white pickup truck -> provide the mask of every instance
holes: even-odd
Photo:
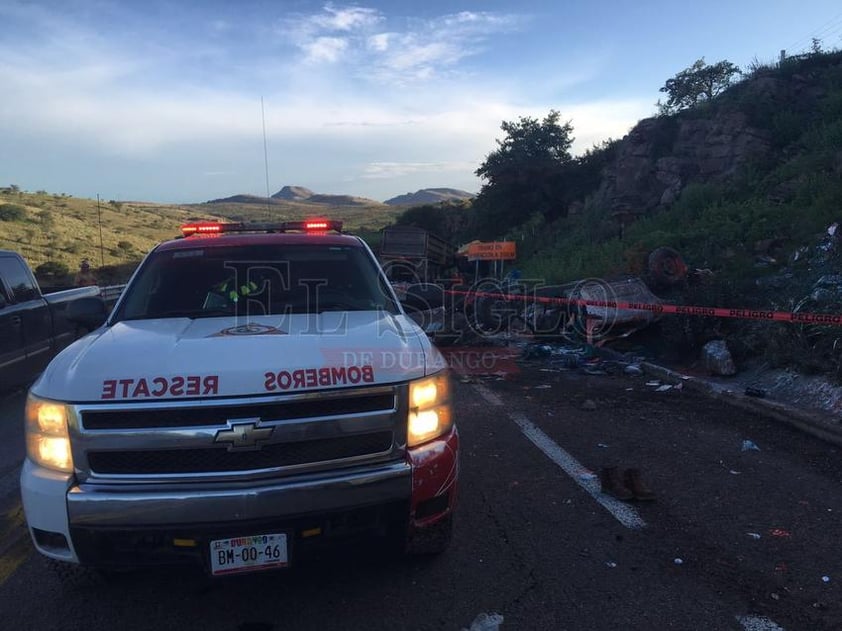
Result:
[[[213,576],[288,566],[313,545],[347,542],[361,535],[379,535],[409,552],[434,553],[444,550],[450,538],[458,475],[458,435],[451,411],[449,378],[443,358],[419,327],[404,314],[373,254],[360,238],[341,233],[341,224],[324,220],[270,225],[202,223],[184,226],[184,237],[161,243],[146,256],[104,324],[57,355],[31,388],[26,407],[27,457],[20,476],[23,504],[32,539],[39,552],[57,561],[104,568],[180,562],[199,563]]]

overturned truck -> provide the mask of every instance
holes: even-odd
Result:
[[[408,286],[402,300],[408,312],[437,343],[444,344],[469,341],[504,333],[524,334],[531,336],[575,338],[599,345],[609,340],[627,336],[660,319],[660,301],[640,278],[632,278],[610,281],[591,279],[553,286],[530,286],[525,283],[508,284],[490,279],[468,287],[427,283],[421,283]]]
[[[455,247],[435,234],[418,227],[397,225],[383,228],[379,259],[388,278],[394,282],[424,283],[433,282],[441,278],[454,264]]]

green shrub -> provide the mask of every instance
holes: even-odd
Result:
[[[54,279],[68,275],[70,270],[66,264],[55,261],[48,261],[35,267],[35,275],[40,279]]]
[[[837,119],[842,118],[842,87],[835,89],[831,92],[821,101],[820,108],[821,113],[824,119],[831,121]]]
[[[804,124],[803,117],[794,111],[789,109],[784,109],[773,114],[771,122],[772,142],[776,147],[782,148],[787,146],[796,141],[803,134]]]
[[[716,185],[708,183],[692,183],[685,187],[676,203],[672,212],[681,217],[683,221],[691,221],[699,217],[704,210],[722,199],[722,192]]]
[[[22,220],[26,218],[26,209],[22,206],[15,204],[0,204],[0,221],[5,221],[9,222]]]

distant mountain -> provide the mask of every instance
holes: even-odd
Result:
[[[291,202],[337,206],[373,206],[382,205],[381,202],[366,198],[347,195],[340,195],[318,194],[305,187],[297,186],[284,186],[283,188],[271,196],[271,203]],[[267,201],[265,197],[244,194],[240,194],[229,197],[211,200],[207,203],[237,203],[266,205]]]
[[[298,186],[284,186],[281,190],[271,196],[273,199],[280,199],[288,201],[310,201],[310,198],[315,194],[310,189]]]
[[[459,189],[443,188],[429,188],[419,190],[414,193],[409,193],[386,200],[384,203],[388,205],[419,205],[461,200],[473,199],[475,195]]]
[[[209,200],[207,203],[227,203],[258,204],[266,205],[266,198],[252,195],[242,194],[241,194],[228,197]]]
[[[360,206],[383,205],[378,201],[366,198],[347,195],[314,194],[305,201],[308,203],[315,203],[339,206]]]

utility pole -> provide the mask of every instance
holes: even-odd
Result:
[[[266,135],[265,117],[265,113],[263,96],[261,96],[261,105],[262,123],[263,133],[264,155],[266,186],[266,192],[267,214],[271,214],[270,205],[270,197],[269,178],[268,155],[268,151]]]
[[[100,196],[101,195],[97,194],[97,207],[98,213],[99,233],[100,239],[101,261],[101,267],[104,267],[104,250],[103,239],[102,226],[101,213]]]

